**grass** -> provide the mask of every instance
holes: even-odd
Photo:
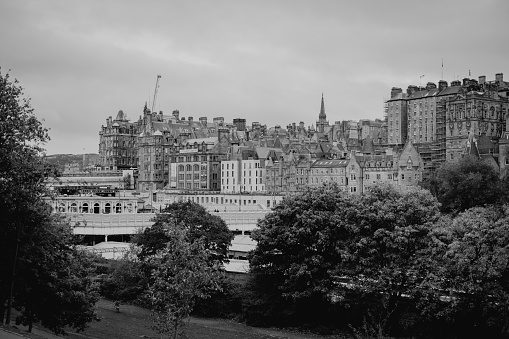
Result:
[[[67,338],[74,339],[92,338],[107,339],[162,338],[151,328],[152,322],[149,310],[129,305],[122,305],[120,309],[120,314],[116,312],[112,301],[102,299],[97,304],[100,321],[96,321],[90,324],[86,331],[78,333],[69,332]],[[272,339],[276,338],[287,339],[326,338],[332,338],[329,337],[298,333],[287,331],[252,327],[231,321],[219,319],[191,318],[186,326],[188,337],[198,339],[212,338],[229,339]]]

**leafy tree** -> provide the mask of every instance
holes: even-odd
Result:
[[[135,258],[125,258],[111,262],[111,271],[101,285],[101,293],[104,297],[115,300],[120,300],[126,302],[133,302],[140,305],[145,305],[144,292],[145,294],[148,281],[143,268],[143,263]]]
[[[166,230],[170,227],[175,227],[181,224],[188,228],[190,241],[201,239],[205,240],[205,246],[209,251],[210,257],[212,261],[219,259],[223,261],[227,259],[227,252],[233,238],[233,234],[228,228],[225,222],[219,216],[210,214],[204,207],[194,202],[189,201],[173,203],[169,205],[159,214],[155,217],[153,225],[134,237],[133,242],[142,248],[139,257],[143,259],[148,256],[154,255],[157,251],[166,247],[166,244],[170,239]]]
[[[48,131],[36,117],[28,99],[23,98],[23,91],[16,80],[11,81],[8,72],[5,76],[0,73],[0,213],[1,217],[0,238],[0,313],[7,325],[11,320],[11,306],[15,307],[22,313],[18,321],[30,325],[38,321],[60,334],[67,325],[81,330],[91,318],[95,297],[93,284],[86,278],[89,265],[86,257],[76,250],[69,225],[51,214],[50,207],[43,199],[46,189],[43,181],[50,175],[56,175],[56,169],[47,163],[42,155],[43,150],[42,145],[49,140]]]
[[[215,266],[211,266],[203,238],[191,241],[189,230],[182,227],[167,227],[166,235],[169,239],[164,248],[156,252],[154,256],[148,258],[153,269],[152,274],[152,281],[148,291],[152,306],[155,329],[162,334],[168,334],[175,338],[185,336],[184,320],[189,317],[197,298],[207,298],[213,290],[218,289],[221,272],[219,262]]]
[[[286,198],[258,223],[258,228],[253,231],[251,237],[257,242],[257,246],[250,255],[250,267],[253,274],[264,277],[260,280],[269,281],[277,286],[285,297],[297,299],[314,295],[326,298],[333,287],[333,281],[332,270],[346,258],[342,254],[348,237],[348,220],[342,217],[354,212],[356,197],[350,196],[342,192],[337,185],[330,185],[315,189],[311,189],[298,195]]]
[[[404,193],[387,186],[375,186],[362,196],[347,195],[335,185],[327,185],[283,200],[273,211],[260,221],[252,236],[257,242],[257,246],[250,256],[251,270],[255,277],[255,283],[264,285],[265,290],[273,289],[272,299],[279,293],[283,298],[295,300],[291,307],[298,307],[303,303],[308,306],[309,316],[318,313],[320,309],[337,305],[345,307],[365,299],[366,307],[375,300],[389,315],[393,313],[404,295],[410,294],[425,276],[422,253],[427,247],[428,234],[439,215],[438,203],[428,191],[417,189]]]
[[[424,284],[419,306],[425,316],[432,322],[440,322],[443,328],[449,328],[452,333],[461,336],[507,337],[509,329],[509,206],[491,207],[475,207],[459,214],[453,219],[446,217],[437,224],[431,234],[432,238],[429,249],[430,267],[429,274]]]
[[[356,209],[356,214],[352,220],[352,239],[355,245],[352,249],[350,265],[346,267],[352,277],[362,277],[364,289],[368,286],[378,292],[393,294],[398,297],[403,293],[407,293],[423,279],[425,272],[420,271],[424,268],[422,261],[424,252],[428,246],[428,234],[439,217],[439,206],[436,200],[427,190],[415,189],[402,193],[389,186],[373,186],[360,199]]]
[[[503,189],[499,175],[495,169],[489,164],[480,159],[470,155],[467,155],[454,162],[448,162],[444,163],[437,173],[436,183],[437,189],[437,197],[442,206],[441,211],[448,213],[457,213],[476,206],[484,206],[499,203],[507,193]]]

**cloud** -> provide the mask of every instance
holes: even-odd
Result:
[[[167,113],[179,108],[182,116],[206,117],[222,116],[229,120],[240,117],[272,126],[304,121],[306,125],[314,124],[318,116],[321,96],[323,91],[328,121],[383,117],[383,100],[394,86],[405,88],[420,81],[438,82],[442,76],[449,81],[467,76],[470,69],[473,77],[485,75],[491,80],[495,73],[504,72],[509,48],[504,42],[508,26],[505,16],[509,9],[508,1],[465,2],[460,0],[415,2],[394,0],[353,2],[289,0],[271,1],[220,0],[216,1],[82,1],[62,0],[34,1],[26,0],[0,3],[0,66],[4,69],[12,68],[12,75],[20,80],[37,113],[51,129],[52,140],[48,146],[48,153],[67,153],[97,150],[98,132],[107,117],[115,115],[121,108],[132,120],[141,115],[144,102],[152,100],[156,75],[162,74],[156,108]]]

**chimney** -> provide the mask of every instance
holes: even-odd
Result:
[[[409,85],[407,89],[407,95],[409,95],[409,96],[418,91],[418,87],[414,85]]]
[[[276,125],[275,128],[276,135],[277,133],[278,135],[281,127],[279,126],[281,125]]]
[[[503,81],[503,73],[497,73],[495,76],[495,81],[499,83],[502,83]]]
[[[479,83],[480,85],[484,85],[486,81],[486,77],[484,74],[483,76],[479,76]]]
[[[193,117],[191,116],[189,116],[188,119],[189,122],[193,122]]]
[[[218,126],[223,126],[224,122],[224,118],[222,117],[214,117],[213,119],[213,123],[217,125]]]
[[[392,86],[391,93],[391,98],[394,98],[397,94],[402,93],[402,89],[401,88],[393,87]]]
[[[245,131],[246,129],[246,120],[247,119],[237,118],[233,120],[233,123],[236,127],[238,132],[239,131]]]
[[[432,82],[428,82],[426,86],[426,90],[436,89],[437,88],[436,84]]]
[[[438,85],[439,91],[441,91],[447,88],[448,86],[448,85],[447,81],[444,80],[440,80],[439,83],[439,87]]]
[[[179,118],[179,112],[178,110],[175,110],[172,112],[172,116],[175,117],[175,118],[178,122]]]
[[[451,82],[451,87],[456,87],[461,86],[461,82],[459,80],[455,80]]]
[[[207,126],[207,117],[201,117],[200,116],[199,121],[203,126]]]
[[[470,83],[470,79],[468,78],[464,78],[463,81],[463,86],[468,86]]]

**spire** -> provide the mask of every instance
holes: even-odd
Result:
[[[326,117],[324,105],[324,100],[323,93],[322,91],[321,106],[321,107],[319,115],[319,119],[324,118],[322,119],[326,119]]]

